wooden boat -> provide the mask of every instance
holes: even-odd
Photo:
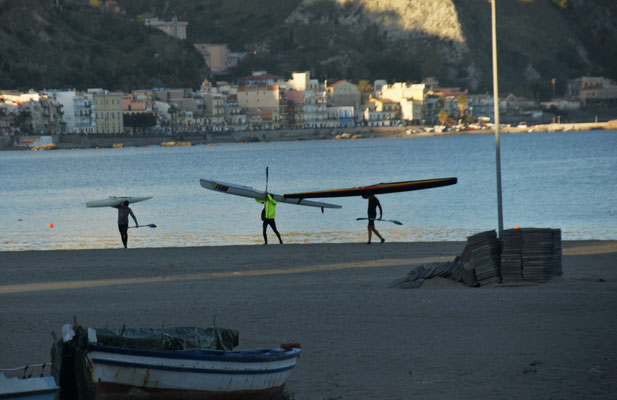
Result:
[[[231,399],[274,399],[278,400],[283,399],[284,386],[289,375],[295,366],[301,351],[299,344],[282,345],[276,349],[237,350],[204,349],[156,350],[103,344],[97,337],[97,330],[90,328],[87,333],[88,341],[80,356],[84,363],[83,370],[88,372],[95,399],[204,399],[208,400]],[[88,391],[79,391],[79,398],[86,398],[82,394]],[[174,328],[164,330],[164,336]],[[175,328],[184,329],[189,333],[191,328]],[[204,342],[203,336],[196,341]],[[160,329],[155,333],[161,337]],[[76,344],[81,340],[70,340]],[[186,343],[186,335],[182,340]]]

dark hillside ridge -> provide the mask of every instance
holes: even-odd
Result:
[[[254,70],[263,70],[286,77],[292,72],[308,70],[318,79],[419,81],[428,76],[436,76],[443,86],[458,86],[474,92],[492,91],[490,25],[490,3],[484,0],[449,0],[409,2],[428,14],[438,12],[429,7],[453,6],[462,31],[463,43],[445,39],[446,35],[409,30],[376,23],[382,16],[368,8],[369,0],[357,0],[343,3],[333,0],[199,0],[119,0],[105,3],[110,7],[93,8],[88,0],[57,0],[58,8],[52,0],[8,0],[0,3],[0,89],[102,87],[112,90],[128,90],[156,87],[198,87],[203,79],[211,77],[202,59],[193,47],[192,43],[227,43],[232,51],[246,51],[251,55],[227,79],[249,74]],[[534,98],[549,98],[552,94],[551,79],[556,78],[558,95],[563,93],[568,80],[585,75],[599,75],[617,80],[617,2],[613,0],[498,0],[497,8],[500,90]],[[169,21],[174,17],[188,22],[187,41],[179,41],[143,25],[141,19],[147,15]],[[405,0],[374,0],[373,3],[394,4]],[[405,16],[390,15],[391,19],[405,21]]]

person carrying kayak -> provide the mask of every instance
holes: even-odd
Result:
[[[276,227],[275,218],[275,211],[277,202],[273,198],[266,190],[265,195],[265,199],[256,199],[256,201],[260,203],[264,203],[264,208],[262,211],[263,231],[264,243],[266,245],[268,244],[267,235],[266,231],[269,224],[279,240],[280,244],[284,244]]]

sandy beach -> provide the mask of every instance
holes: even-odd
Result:
[[[237,329],[240,333],[240,348],[273,347],[286,342],[300,342],[304,351],[288,381],[287,391],[293,399],[550,399],[614,399],[617,387],[617,241],[563,241],[563,275],[543,284],[507,287],[497,284],[476,289],[438,278],[428,281],[419,289],[388,288],[389,284],[423,263],[451,260],[462,251],[465,242],[447,242],[364,244],[315,244],[142,249],[0,252],[0,368],[7,368],[50,361],[51,334],[76,317],[81,325],[96,327],[132,327],[211,326],[216,315],[216,326]]]

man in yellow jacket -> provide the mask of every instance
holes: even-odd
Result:
[[[274,200],[270,194],[266,192],[265,195],[265,199],[256,199],[256,201],[260,203],[265,203],[263,212],[262,210],[263,230],[263,235],[266,246],[268,243],[266,231],[268,225],[272,226],[272,229],[277,236],[281,244],[283,244],[281,237],[276,227],[275,218],[275,211],[277,202]]]

